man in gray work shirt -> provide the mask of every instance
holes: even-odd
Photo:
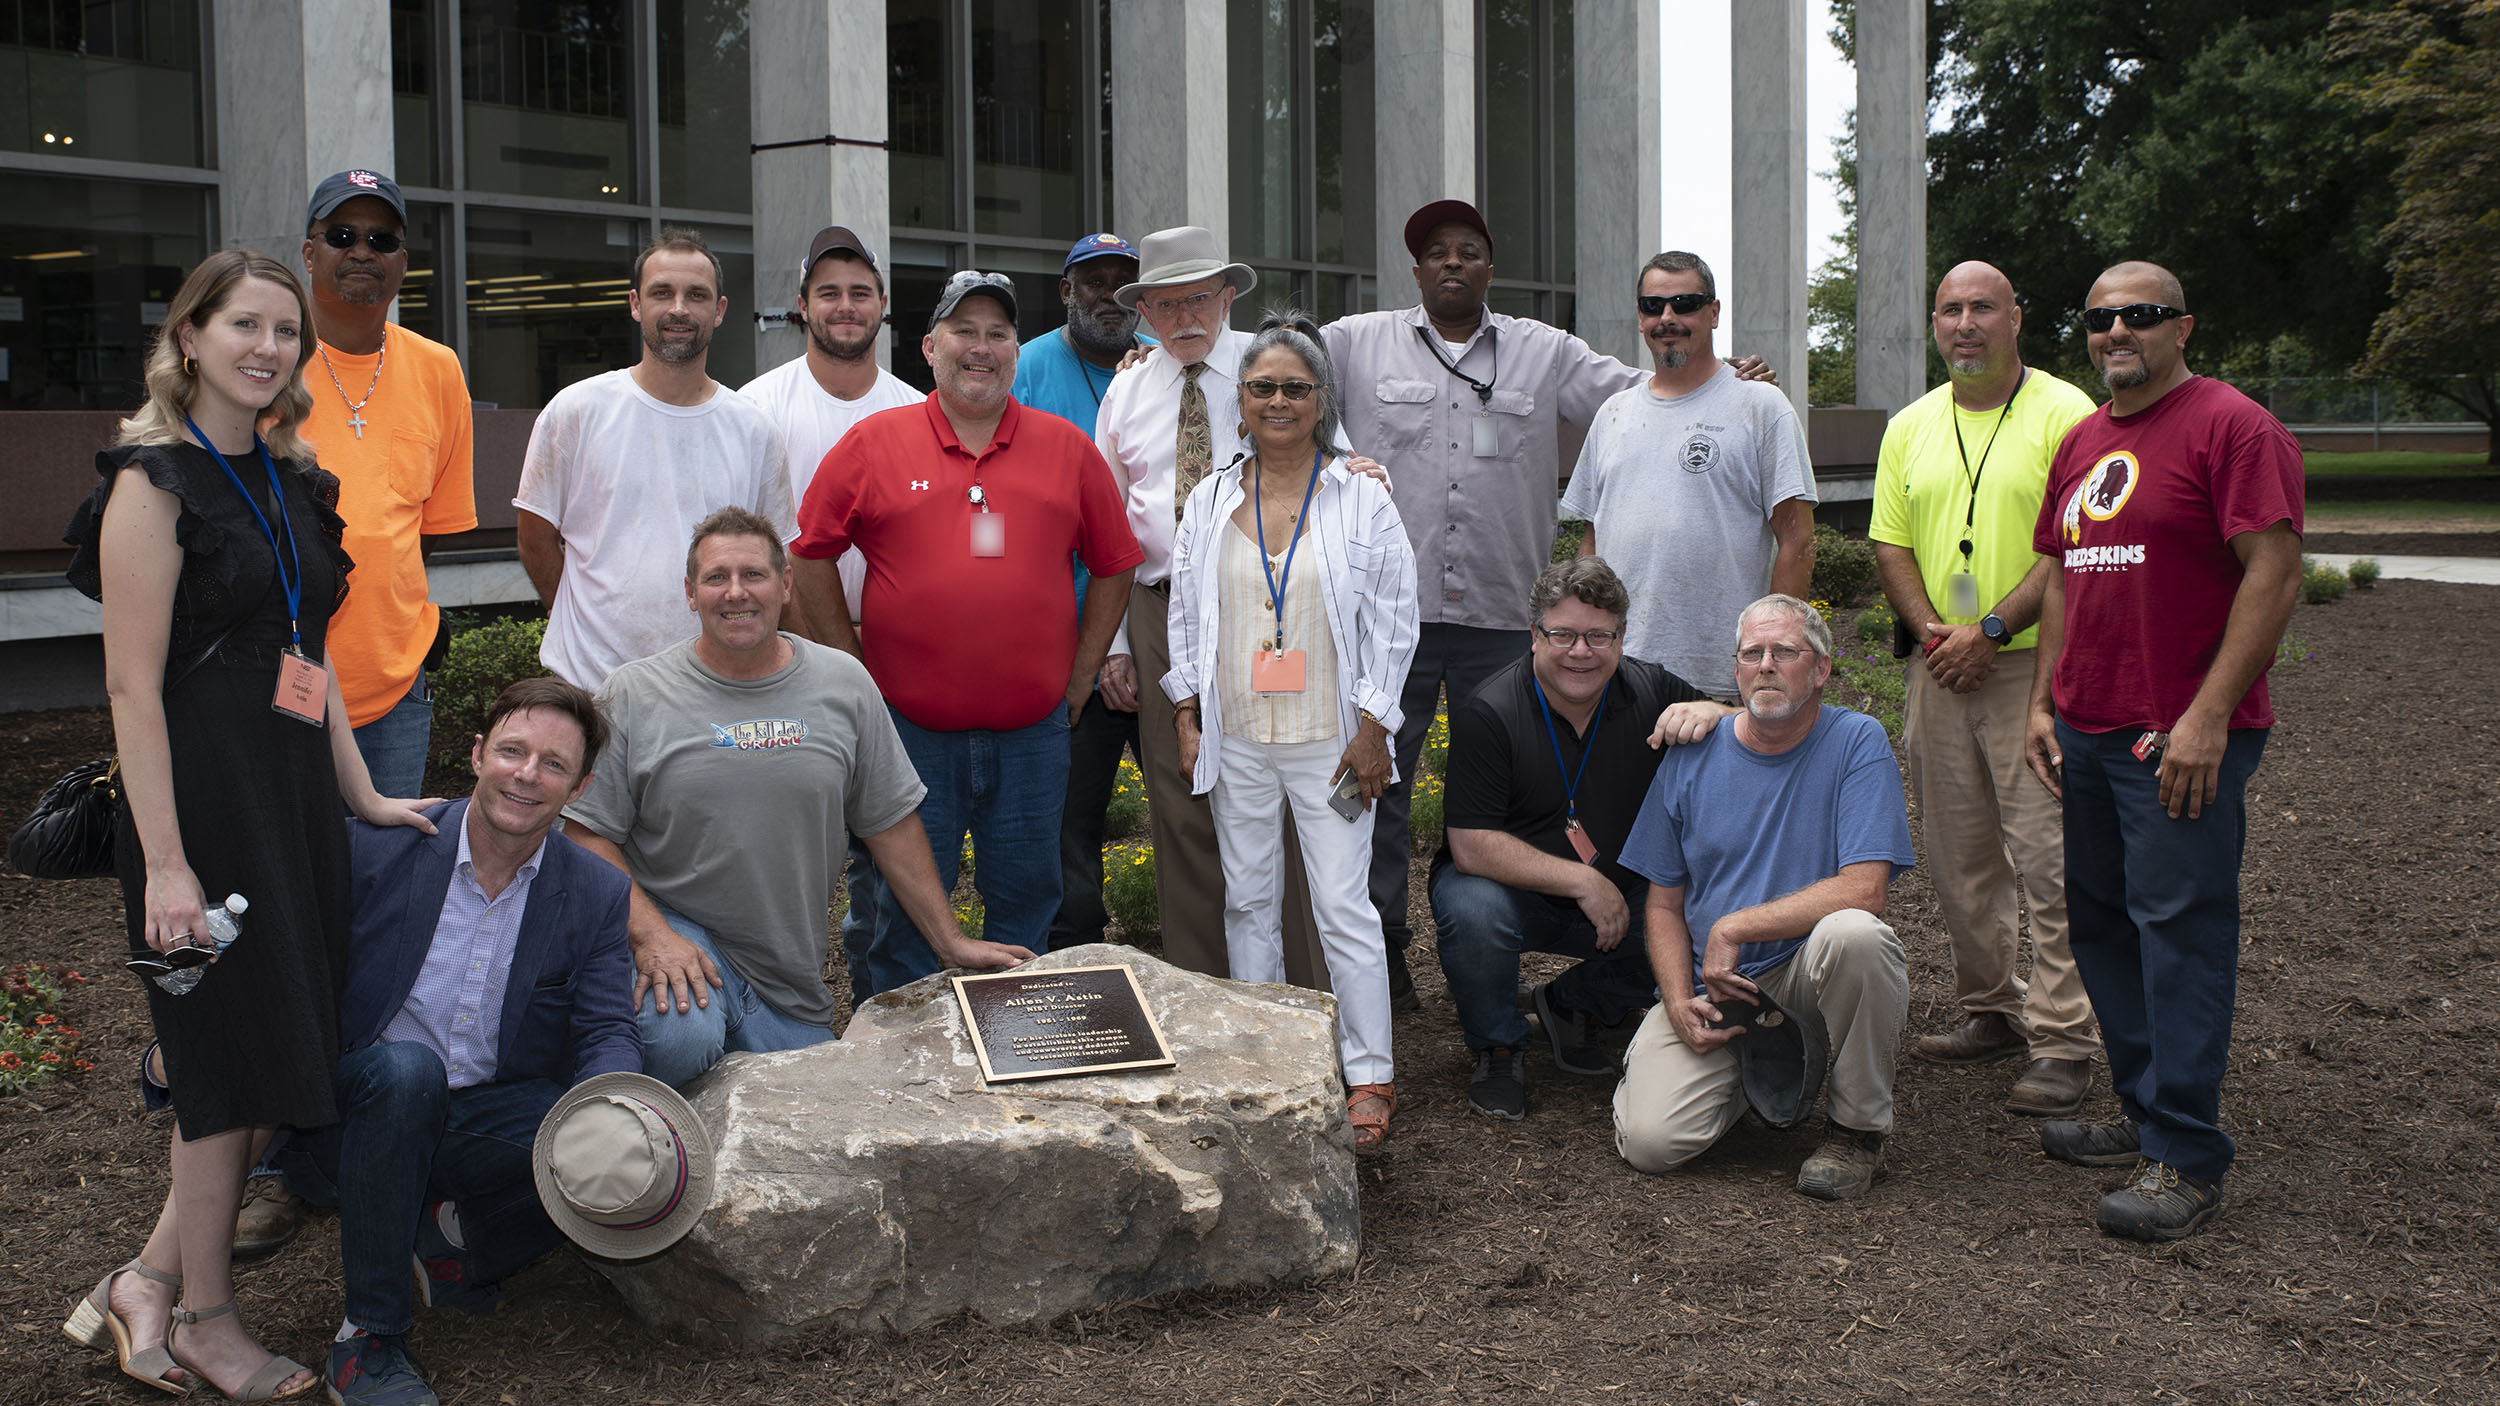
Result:
[[[1561,423],[1585,430],[1607,399],[1642,380],[1642,373],[1550,324],[1490,312],[1485,303],[1493,271],[1493,242],[1483,215],[1466,201],[1445,198],[1413,212],[1403,229],[1421,305],[1346,316],[1321,329],[1324,346],[1337,365],[1346,441],[1386,465],[1395,501],[1415,551],[1422,630],[1400,704],[1405,718],[1394,743],[1398,780],[1377,801],[1370,889],[1383,923],[1394,1006],[1411,1010],[1415,997],[1403,954],[1410,941],[1410,784],[1445,681],[1453,706],[1529,651],[1527,600],[1553,546]],[[1772,377],[1760,361],[1747,358],[1738,375]]]

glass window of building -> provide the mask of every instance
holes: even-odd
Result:
[[[1573,194],[1571,0],[1478,0],[1479,202],[1494,242],[1496,279],[1487,300],[1496,311],[1570,327],[1574,267],[1570,206]]]
[[[977,232],[1070,242],[1083,232],[1084,204],[1079,172],[1080,88],[1079,5],[1076,0],[974,0],[971,9],[974,228]]]
[[[1232,112],[1229,121],[1231,255],[1259,270],[1261,285],[1250,297],[1236,302],[1235,323],[1250,326],[1264,308],[1292,303],[1325,319],[1360,310],[1361,276],[1374,256],[1372,11],[1369,0],[1229,0],[1227,12]]]
[[[183,278],[210,249],[207,192],[199,188],[0,170],[0,397],[0,407],[12,410],[126,410],[143,400],[143,368],[150,342]]]
[[[647,199],[635,172],[631,95],[636,91],[627,0],[461,0],[460,42],[466,188],[476,190],[621,202]]]
[[[541,407],[564,385],[635,363],[641,353],[637,326],[627,310],[633,260],[648,236],[645,222],[630,218],[555,215],[471,206],[466,220],[466,293],[469,384],[474,400],[505,408]]]
[[[951,138],[948,29],[949,0],[889,0],[887,7],[887,60],[891,79],[889,91],[889,169],[891,221],[896,228],[952,229],[956,227],[949,177]]]
[[[404,187],[445,185],[448,176],[441,168],[439,90],[441,73],[440,12],[434,0],[391,0],[390,23],[394,143],[394,179]]]
[[[200,6],[193,0],[47,0],[18,0],[0,5],[0,151],[197,167],[202,159]]]
[[[747,0],[662,0],[656,7],[656,54],[658,70],[658,143],[662,203],[673,207],[743,213],[751,208],[751,126]]]
[[[448,344],[455,341],[445,323],[449,317],[448,290],[442,279],[441,256],[444,245],[442,234],[445,211],[441,206],[411,204],[408,211],[407,232],[408,267],[403,280],[394,320],[425,337]]]

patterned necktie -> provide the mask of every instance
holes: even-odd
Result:
[[[1174,501],[1175,521],[1179,521],[1190,493],[1212,468],[1212,439],[1207,404],[1198,379],[1207,366],[1202,362],[1184,367],[1185,383],[1181,397],[1176,445]]]

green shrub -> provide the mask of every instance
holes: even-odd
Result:
[[[2362,590],[2372,590],[2381,575],[2381,565],[2375,558],[2362,558],[2351,563],[2347,569],[2346,574],[2352,587]]]
[[[1145,831],[1147,816],[1147,800],[1142,775],[1134,759],[1124,755],[1117,770],[1115,789],[1105,808],[1105,836],[1112,839],[1122,839],[1142,835]]]
[[[1141,841],[1105,846],[1103,899],[1108,915],[1130,937],[1159,932],[1159,904],[1152,844]]]
[[[1855,627],[1858,638],[1867,645],[1883,650],[1890,650],[1897,620],[1888,604],[1879,599],[1861,611],[1856,618]]]
[[[2310,558],[2303,557],[2302,564],[2301,596],[2306,603],[2314,605],[2329,604],[2341,599],[2350,588],[2350,581],[2344,572],[2333,567],[2319,564]]]
[[[80,1056],[81,1032],[66,1023],[60,1009],[73,987],[88,986],[88,979],[77,971],[42,963],[22,963],[0,972],[0,1095],[20,1093],[29,1087],[91,1071],[93,1062]]]
[[[1863,539],[1848,537],[1827,526],[1818,524],[1814,530],[1815,556],[1812,575],[1811,599],[1829,602],[1835,609],[1852,609],[1866,604],[1875,594],[1879,583],[1873,546]]]
[[[1578,554],[1580,545],[1589,525],[1583,522],[1566,521],[1558,524],[1557,534],[1549,555],[1549,564],[1563,562]]]
[[[496,697],[514,681],[549,674],[537,656],[547,623],[542,619],[505,618],[453,634],[443,665],[430,676],[435,699],[432,732],[436,760],[467,777],[469,752]]]
[[[1828,701],[1864,712],[1878,719],[1895,740],[1903,737],[1903,713],[1906,696],[1906,681],[1902,663],[1890,657],[1887,638],[1885,649],[1836,650]]]

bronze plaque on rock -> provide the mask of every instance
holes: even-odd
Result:
[[[1000,1082],[1171,1066],[1175,1064],[1152,1013],[1147,1007],[1130,968],[1120,964],[952,977],[954,987],[986,1082]]]

